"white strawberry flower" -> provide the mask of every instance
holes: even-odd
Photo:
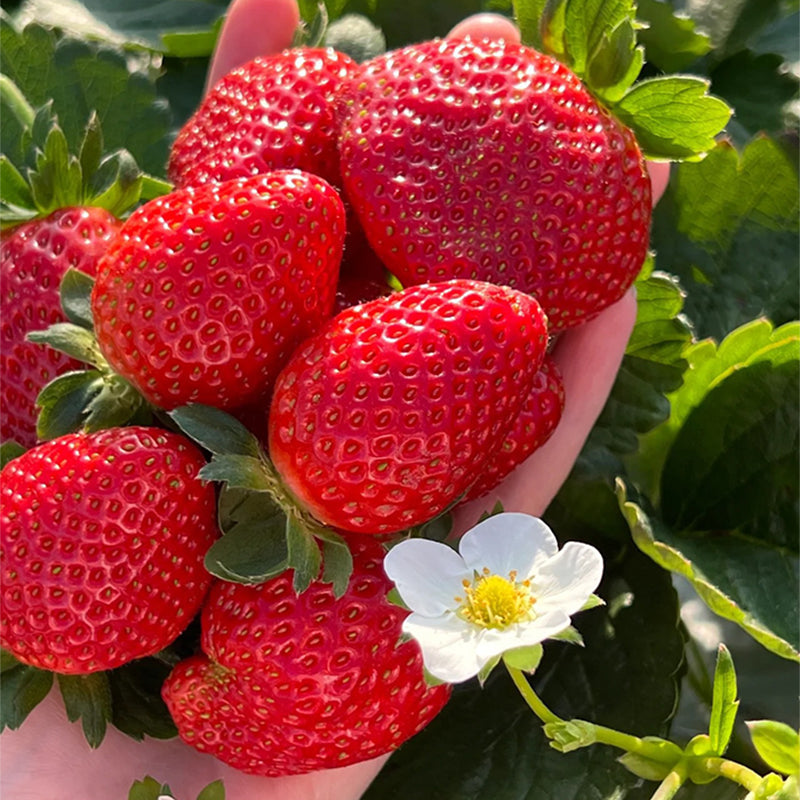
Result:
[[[423,539],[407,539],[389,550],[383,566],[411,614],[403,621],[403,632],[419,642],[426,670],[438,680],[454,684],[485,673],[504,655],[513,651],[528,652],[546,639],[569,632],[573,614],[600,601],[593,594],[601,579],[604,564],[600,553],[591,545],[570,541],[560,551],[554,535],[541,519],[520,513],[500,513],[486,519],[461,537],[458,553],[445,544]]]

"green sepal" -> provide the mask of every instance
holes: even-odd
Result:
[[[201,790],[197,797],[197,800],[226,800],[226,795],[223,781],[222,779],[218,779],[209,784]]]
[[[495,516],[504,512],[504,508],[501,501],[497,500],[495,504],[491,510],[482,512],[480,516],[478,521],[479,523],[491,517]]]
[[[549,637],[550,639],[576,645],[583,647],[584,643],[583,639],[579,631],[574,626],[570,625],[561,631]]]
[[[229,487],[245,489],[256,491],[267,491],[271,488],[272,484],[265,470],[264,463],[261,459],[249,456],[230,454],[214,455],[211,461],[201,468],[198,476],[206,481],[221,482]]]
[[[580,720],[562,720],[557,722],[546,723],[543,727],[544,733],[550,740],[549,744],[554,749],[562,753],[568,753],[596,743],[595,726],[591,723]]]
[[[673,769],[673,765],[655,760],[632,752],[629,752],[624,754],[617,759],[626,769],[636,776],[645,780],[660,782],[664,780]]]
[[[31,342],[45,344],[79,361],[89,364],[98,368],[107,370],[108,366],[98,346],[93,333],[85,328],[70,322],[59,322],[54,324],[43,330],[29,332],[26,338]]]
[[[692,782],[699,785],[710,783],[716,779],[718,775],[707,770],[703,764],[704,760],[715,755],[711,740],[709,736],[705,734],[699,734],[692,738],[686,746],[684,751],[687,756],[688,773]]]
[[[399,591],[395,585],[389,591],[386,596],[387,601],[393,605],[408,611],[411,611],[410,607],[405,603]]]
[[[222,410],[202,404],[192,403],[175,409],[168,414],[185,434],[214,455],[241,455],[259,459],[263,452],[258,439],[236,418]]]
[[[502,659],[506,666],[531,674],[536,670],[543,656],[543,648],[541,644],[537,644],[530,646],[515,648],[507,651],[502,654]]]
[[[613,107],[613,112],[618,119],[632,129],[643,152],[648,158],[666,160],[697,159],[715,147],[717,135],[723,131],[731,116],[732,110],[723,100],[708,94],[709,82],[690,75],[672,75],[639,81]]]
[[[340,598],[347,589],[353,569],[352,553],[344,540],[337,542],[328,539],[322,541],[321,548],[322,548],[323,568],[321,579],[322,583],[330,583],[335,597]]]
[[[448,510],[438,515],[432,519],[420,525],[414,529],[413,534],[417,537],[439,542],[444,542],[452,532],[453,528],[453,514]]]
[[[319,577],[322,563],[322,555],[320,547],[312,534],[293,516],[287,516],[285,525],[286,539],[288,551],[288,566],[294,570],[293,585],[295,592],[299,594],[306,590],[314,580]]]
[[[592,593],[586,601],[581,607],[578,611],[583,611],[590,610],[597,607],[605,606],[606,604],[604,600],[596,594]]]
[[[227,581],[248,584],[258,584],[278,575],[287,569],[289,556],[285,528],[285,517],[279,513],[263,521],[249,521],[236,524],[210,547],[205,556],[205,567],[213,575]]]
[[[0,444],[0,469],[2,469],[6,464],[27,452],[26,448],[14,440],[8,440],[10,441],[5,441]]]
[[[428,687],[432,688],[437,686],[446,685],[448,682],[440,679],[428,671],[428,670],[423,664],[423,675],[425,682]]]
[[[770,768],[786,775],[798,775],[800,771],[800,736],[798,732],[785,723],[772,720],[757,720],[746,722],[754,746],[759,755]]]
[[[638,77],[644,63],[644,48],[636,46],[636,35],[634,25],[627,20],[608,33],[604,33],[597,49],[588,63],[585,80],[592,92],[606,102],[612,104],[620,100]]]
[[[128,796],[128,800],[157,800],[162,796],[172,796],[169,786],[158,781],[153,777],[148,775],[144,779],[135,781],[130,788]]]
[[[303,20],[295,32],[292,45],[294,47],[319,47],[323,46],[324,41],[329,22],[329,17],[327,8],[325,2],[318,2],[316,6],[316,11],[308,24]]]
[[[37,421],[37,436],[44,441],[79,430],[93,431],[123,425],[132,421],[145,422],[149,417],[149,407],[139,393],[121,376],[96,370],[79,370],[62,374],[46,385],[37,397],[36,403],[41,408]]]
[[[91,305],[91,294],[95,282],[92,277],[74,268],[69,268],[63,275],[59,288],[61,305],[67,319],[73,324],[93,332],[93,317]]]
[[[3,669],[0,685],[0,732],[6,728],[14,730],[19,728],[33,709],[46,697],[52,686],[54,673],[18,662]]]
[[[480,685],[484,686],[490,674],[502,660],[502,654],[493,657],[480,669],[476,677]]]
[[[57,675],[58,683],[65,705],[67,716],[70,722],[75,722],[80,718],[85,738],[90,747],[95,748],[102,744],[112,713],[112,701],[110,685],[107,675],[102,671],[84,675]]]
[[[739,703],[737,696],[737,682],[735,670],[730,652],[724,644],[719,644],[713,684],[712,699],[709,727],[709,737],[711,749],[715,755],[721,756],[727,748],[733,729]]]

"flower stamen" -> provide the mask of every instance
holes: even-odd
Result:
[[[530,581],[516,582],[517,572],[512,570],[507,578],[492,573],[485,567],[480,574],[476,573],[472,582],[465,579],[463,582],[465,597],[456,612],[463,619],[479,627],[501,630],[518,623],[533,619],[536,615],[533,609],[535,599],[530,590]]]

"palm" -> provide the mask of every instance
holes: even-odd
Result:
[[[180,800],[192,800],[207,783],[222,777],[229,797],[239,800],[325,800],[359,798],[385,762],[386,757],[331,771],[277,779],[258,778],[240,773],[176,740],[137,743],[112,728],[99,749],[90,751],[78,724],[66,725],[64,709],[56,691],[52,693],[30,716],[19,731],[2,736],[3,773],[2,792],[19,800],[33,800],[57,796],[68,774],[70,796],[124,798],[132,782],[149,774],[168,784]],[[563,375],[567,402],[561,423],[549,442],[515,471],[487,498],[472,502],[460,510],[457,523],[462,530],[474,523],[481,512],[500,498],[505,508],[540,515],[566,478],[609,393],[634,322],[636,308],[634,294],[630,293],[585,326],[562,335],[553,354]],[[209,84],[242,61],[288,47],[299,18],[295,0],[234,0],[209,75]],[[460,23],[455,33],[518,39],[518,34],[509,22],[493,17],[475,17]],[[667,165],[654,165],[652,171],[654,199],[662,194],[668,173]]]

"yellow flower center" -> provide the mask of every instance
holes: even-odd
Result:
[[[514,624],[532,619],[535,615],[533,608],[535,599],[531,593],[529,580],[516,582],[516,571],[510,571],[508,579],[496,574],[491,574],[487,567],[481,574],[476,573],[472,582],[464,579],[463,583],[465,596],[454,598],[459,604],[458,615],[469,622],[483,628],[504,629]]]

